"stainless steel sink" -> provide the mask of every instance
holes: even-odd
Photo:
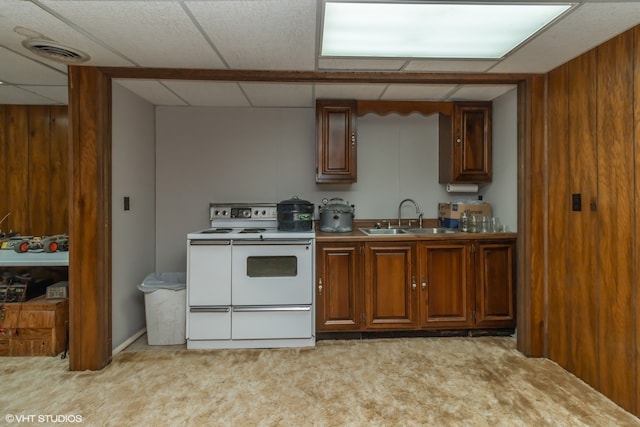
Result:
[[[416,228],[406,229],[407,233],[412,234],[449,234],[458,233],[456,232],[458,231],[445,228],[438,227],[436,228]]]
[[[359,230],[368,235],[392,235],[407,234],[407,231],[405,229],[393,228],[390,229],[384,228],[379,229],[375,228],[360,228]]]

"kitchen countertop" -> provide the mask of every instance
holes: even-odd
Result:
[[[449,233],[427,234],[413,234],[409,233],[394,235],[368,235],[356,228],[349,232],[339,233],[316,231],[316,242],[324,242],[375,241],[404,241],[411,240],[420,241],[429,240],[433,241],[448,240],[476,240],[499,239],[513,239],[517,238],[517,233],[511,232],[489,233],[479,233],[461,232]]]

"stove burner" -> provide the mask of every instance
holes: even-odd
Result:
[[[246,228],[242,230],[238,233],[258,233],[266,231],[266,229],[264,228]]]
[[[233,231],[231,228],[216,228],[214,229],[210,229],[202,231],[203,234],[214,234],[225,233],[229,233]]]

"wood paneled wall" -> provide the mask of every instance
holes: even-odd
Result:
[[[546,242],[546,355],[590,384],[629,411],[638,414],[639,389],[638,330],[638,260],[640,199],[639,122],[633,119],[640,116],[639,71],[635,68],[640,61],[640,29],[626,32],[552,71],[547,75],[547,162],[548,182]],[[573,195],[581,195],[581,210],[575,210],[572,205]]]
[[[6,214],[11,213],[0,226],[3,231],[13,230],[22,234],[39,236],[64,233],[68,233],[69,191],[69,171],[68,164],[69,150],[68,127],[68,106],[46,106],[0,105],[0,219]]]

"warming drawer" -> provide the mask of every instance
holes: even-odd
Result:
[[[187,338],[191,340],[222,340],[231,338],[231,307],[190,307],[188,315],[188,334]]]
[[[243,307],[234,307],[232,313],[233,319],[232,334],[232,339],[236,340],[249,339],[281,339],[310,338],[312,335],[312,328],[313,322],[311,306],[254,307],[248,306]]]

